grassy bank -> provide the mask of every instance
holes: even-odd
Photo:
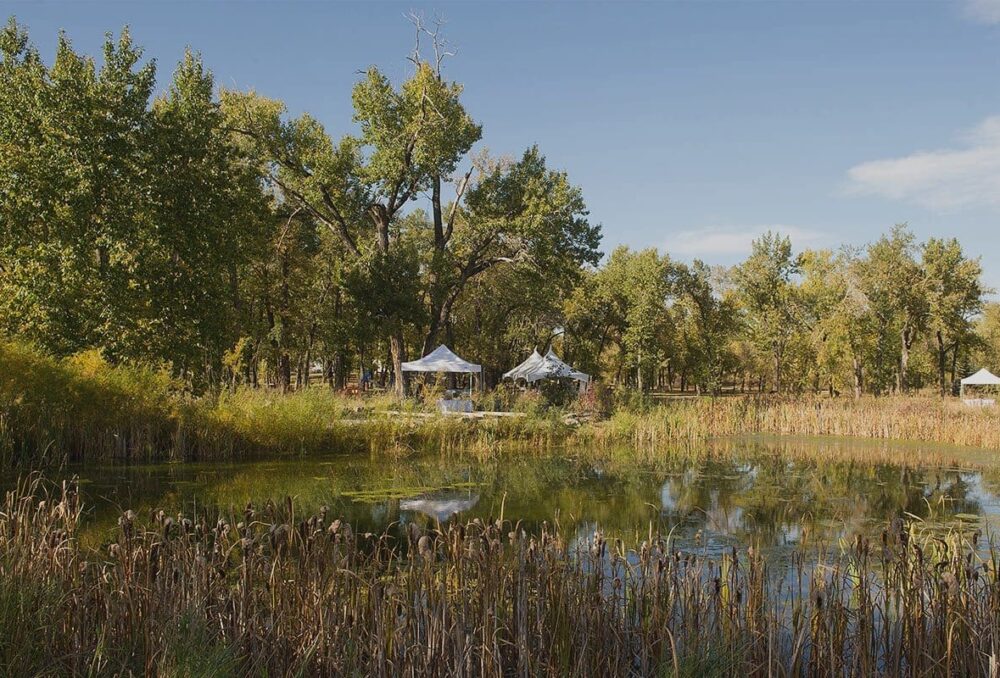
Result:
[[[13,675],[67,674],[224,675],[563,675],[989,675],[1000,636],[1000,551],[976,548],[976,536],[926,537],[897,523],[887,528],[878,544],[859,538],[824,554],[802,553],[790,563],[791,576],[782,577],[751,548],[714,557],[675,551],[667,537],[653,534],[634,548],[596,534],[582,542],[548,530],[532,536],[503,521],[450,526],[439,532],[411,528],[406,539],[356,533],[329,514],[301,515],[290,501],[246,508],[235,515],[121,516],[117,530],[96,550],[83,549],[78,540],[81,506],[72,485],[44,495],[36,481],[8,494],[0,511],[0,662]]]
[[[236,459],[265,454],[289,454],[345,451],[405,451],[416,448],[491,448],[502,440],[547,444],[562,437],[567,429],[556,416],[540,416],[473,422],[455,418],[402,416],[389,412],[401,406],[391,398],[347,398],[320,387],[287,394],[253,389],[194,396],[163,370],[110,365],[94,352],[63,360],[54,359],[25,346],[0,342],[0,465],[59,463],[63,461],[107,462],[215,459]]]
[[[612,408],[612,412],[588,417],[578,426],[565,423],[570,410],[533,408],[523,417],[471,421],[453,417],[400,415],[398,410],[419,408],[412,402],[399,403],[390,398],[347,398],[320,386],[283,395],[273,391],[247,389],[195,397],[164,371],[108,364],[94,352],[59,361],[21,345],[0,343],[0,466],[52,464],[66,460],[91,462],[224,459],[240,459],[258,455],[372,451],[391,454],[430,449],[489,455],[511,446],[545,451],[561,445],[602,447],[627,446],[649,458],[721,436],[751,433],[848,436],[892,440],[911,440],[1000,450],[1000,414],[992,409],[968,408],[956,400],[917,396],[889,398],[745,397],[678,399],[654,406],[633,403]]]

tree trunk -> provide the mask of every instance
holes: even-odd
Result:
[[[904,394],[908,389],[908,369],[910,348],[911,348],[913,337],[912,329],[905,326],[901,332],[901,342],[900,346],[901,350],[899,364],[899,368],[897,374],[897,391]]]
[[[393,331],[390,337],[390,347],[394,378],[394,391],[398,397],[404,397],[406,394],[406,378],[401,366],[406,359],[404,339],[401,327],[397,326]]]
[[[281,350],[277,367],[277,375],[278,385],[282,393],[289,391],[291,380],[291,365],[290,358],[287,352]]]
[[[423,344],[422,355],[427,355],[435,348],[442,328],[447,326],[453,306],[464,284],[464,282],[451,292],[445,300],[439,305],[433,302],[431,310],[430,319],[427,332]]]
[[[953,346],[950,373],[951,379],[949,393],[950,393],[956,381],[957,375],[957,362],[959,351],[959,341],[956,339]]]
[[[861,397],[863,385],[863,366],[860,360],[854,356],[853,361],[854,389],[854,394],[856,399]]]
[[[332,377],[331,384],[336,390],[341,391],[346,387],[347,370],[346,369],[346,357],[342,352],[338,352],[335,356],[332,365]],[[360,386],[360,378],[359,383]]]
[[[946,379],[946,358],[947,350],[944,344],[942,333],[939,329],[936,333],[937,345],[937,351],[939,378],[939,382],[940,392],[942,396],[947,396]]]
[[[775,392],[780,394],[782,387],[781,375],[782,369],[781,352],[776,350],[774,354],[774,363],[775,385]]]

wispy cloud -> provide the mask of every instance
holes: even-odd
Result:
[[[795,249],[822,246],[828,240],[824,233],[795,226],[773,224],[747,227],[712,227],[678,232],[669,238],[665,244],[665,248],[669,253],[692,257],[707,258],[730,258],[750,253],[752,241],[769,231],[779,233],[790,238]]]
[[[964,0],[963,5],[963,14],[970,19],[977,22],[992,25],[1000,23],[1000,0]]]
[[[930,151],[921,151],[897,158],[869,161],[848,169],[849,193],[879,195],[887,198],[912,202],[931,209],[943,210],[967,207],[983,207],[1000,208],[1000,115],[985,119],[978,127],[961,136],[962,147]]]

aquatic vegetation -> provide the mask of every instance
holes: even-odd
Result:
[[[50,488],[36,478],[8,493],[0,508],[0,624],[0,661],[13,674],[187,674],[194,671],[215,675],[718,675],[990,675],[1000,634],[1000,552],[977,533],[925,534],[896,520],[875,541],[859,536],[808,557],[804,552],[786,565],[769,564],[752,546],[715,556],[675,548],[668,536],[651,533],[633,546],[597,533],[569,537],[546,525],[531,535],[513,523],[490,519],[432,530],[410,525],[402,538],[357,532],[327,512],[301,514],[291,500],[248,506],[233,514],[150,515],[122,512],[115,533],[95,550],[83,547],[78,539],[81,505],[73,484]]]

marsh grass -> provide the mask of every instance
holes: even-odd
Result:
[[[9,674],[296,675],[549,675],[553,676],[712,675],[990,675],[1000,635],[1000,551],[979,541],[978,534],[926,535],[895,520],[874,542],[861,537],[817,553],[801,553],[788,564],[771,565],[753,547],[717,555],[676,550],[668,536],[651,533],[633,547],[600,534],[569,538],[546,526],[533,535],[502,519],[478,521],[431,530],[408,525],[403,538],[358,533],[326,512],[301,515],[290,500],[253,506],[227,514],[121,516],[118,527],[93,551],[79,545],[80,500],[72,484],[54,488],[35,478],[7,494],[0,510],[0,651]]]
[[[602,443],[614,441],[640,448],[743,434],[761,434],[824,436],[846,436],[872,439],[922,441],[986,449],[1000,449],[1000,412],[993,408],[969,408],[956,399],[914,395],[902,397],[867,397],[859,399],[818,397],[738,397],[687,399],[667,403],[643,411],[617,410],[607,421],[581,429],[579,439]]]
[[[626,447],[636,456],[681,455],[710,439],[740,434],[825,435],[933,442],[987,449],[1000,449],[1000,415],[991,409],[969,408],[954,400],[922,396],[860,399],[745,397],[680,399],[655,406],[645,399],[641,407],[617,409],[607,420],[578,423],[561,408],[542,408],[532,400],[526,416],[473,420],[416,412],[420,405],[387,397],[363,398],[341,396],[321,387],[286,394],[250,389],[194,396],[166,371],[125,365],[111,366],[95,351],[58,361],[24,345],[0,342],[0,467],[49,465],[61,462],[131,462],[244,459],[263,455],[376,452],[395,459],[420,451],[456,452],[480,456],[497,456],[509,451]]]
[[[416,450],[462,448],[484,452],[511,440],[547,446],[564,438],[567,428],[557,417],[511,418],[476,423],[454,417],[406,417],[413,405],[384,397],[365,399],[344,397],[324,388],[313,388],[286,394],[252,388],[195,397],[165,371],[125,365],[111,366],[95,351],[58,361],[25,345],[0,342],[0,466],[55,464],[61,462],[143,462],[165,460],[207,460],[242,459],[261,455],[377,451],[399,456]]]

